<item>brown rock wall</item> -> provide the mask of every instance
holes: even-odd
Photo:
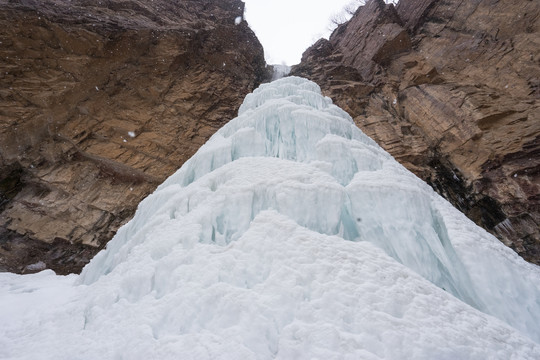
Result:
[[[426,181],[475,221],[493,233],[529,261],[540,263],[540,113],[539,109],[540,49],[540,3],[535,1],[488,0],[470,1],[446,0],[401,0],[396,8],[381,1],[372,0],[360,9],[350,21],[336,29],[329,41],[321,41],[305,52],[301,64],[292,68],[292,74],[308,77],[319,83],[325,93],[351,114],[360,128],[394,156],[399,161]],[[406,31],[409,41],[395,42],[400,31]]]
[[[88,1],[82,0],[0,1],[0,269],[19,272],[29,265],[41,261],[59,273],[78,271],[111,238],[118,227],[130,218],[140,200],[177,169],[221,126],[234,117],[245,95],[252,90],[267,76],[262,47],[245,22],[235,25],[235,18],[243,15],[243,2],[235,0],[204,1],[130,0]]]

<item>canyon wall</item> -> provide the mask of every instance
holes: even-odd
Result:
[[[306,77],[317,82],[328,96],[352,115],[357,125],[405,166],[429,183],[436,190],[472,219],[517,251],[526,260],[540,264],[540,73],[540,2],[525,0],[401,0],[396,8],[379,0],[370,0],[356,11],[351,20],[337,27],[329,40],[321,39],[304,53],[301,63],[292,69],[292,74]]]
[[[180,1],[158,0],[0,0],[0,271],[28,272],[50,268],[61,274],[79,271],[134,212],[138,203],[160,183],[183,164],[218,128],[235,116],[244,97],[268,77],[261,45],[242,17],[245,5],[239,0],[194,0]]]

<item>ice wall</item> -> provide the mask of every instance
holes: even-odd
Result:
[[[301,226],[322,234],[339,236],[347,240],[372,242],[402,264],[408,267],[439,287],[479,310],[495,316],[540,340],[540,299],[539,268],[526,263],[488,234],[471,223],[441,198],[427,185],[404,168],[356,127],[348,114],[333,104],[331,99],[322,96],[319,85],[301,78],[289,77],[263,86],[247,96],[239,111],[239,116],[221,129],[184,166],[161,185],[156,192],[142,203],[132,222],[120,230],[113,242],[83,272],[82,281],[88,285],[127,260],[129,255],[138,244],[155,241],[155,232],[148,230],[169,226],[180,229],[183,223],[190,224],[189,241],[185,240],[186,234],[178,234],[178,241],[209,243],[225,246],[241,237],[255,217],[262,211],[271,209],[285,215]]]
[[[291,76],[265,85],[246,97],[238,116],[216,133],[189,161],[140,204],[134,217],[78,276],[59,277],[48,271],[27,276],[0,273],[0,358],[15,359],[313,359],[540,359],[540,272],[461,214],[363,134],[347,114],[323,96],[315,83]]]

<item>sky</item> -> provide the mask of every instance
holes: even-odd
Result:
[[[267,63],[293,65],[299,63],[303,52],[316,41],[322,37],[328,38],[330,34],[330,18],[341,11],[352,0],[243,0],[246,4],[245,18],[265,49],[265,56]]]

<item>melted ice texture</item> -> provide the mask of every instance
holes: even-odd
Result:
[[[80,276],[57,276],[49,270],[33,275],[0,274],[0,358],[28,359],[370,359],[540,359],[540,267],[529,264],[446,202],[360,131],[347,114],[322,95],[317,84],[294,76],[263,85],[246,97],[237,117],[217,132],[189,161],[140,204],[135,216],[85,268]]]

